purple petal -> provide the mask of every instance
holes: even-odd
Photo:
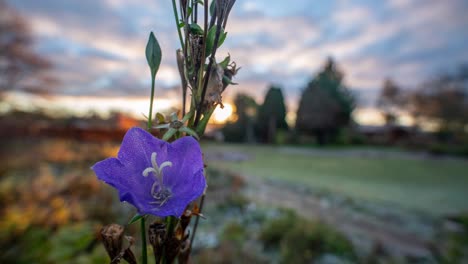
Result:
[[[122,142],[118,155],[118,159],[128,167],[141,168],[141,171],[150,166],[151,166],[151,154],[155,151],[158,155],[157,160],[166,159],[167,155],[167,147],[170,145],[167,142],[157,139],[149,133],[142,129],[137,127],[133,127],[126,133]]]
[[[138,208],[140,208],[154,199],[150,196],[150,191],[145,188],[140,182],[145,181],[150,182],[139,173],[132,171],[132,168],[127,167],[119,160],[115,158],[109,158],[95,164],[92,168],[96,174],[99,180],[101,180],[117,189],[119,193],[120,200],[128,202]]]
[[[196,180],[191,177],[204,168],[204,162],[203,164],[202,154],[199,143],[192,137],[183,137],[173,142],[167,150],[167,154],[168,160],[172,162],[172,167],[168,169],[167,174],[165,170],[163,175],[169,175],[164,177],[164,184],[170,187],[174,191],[179,188],[186,185],[191,185],[191,181]]]
[[[203,170],[199,170],[197,173],[193,174],[191,178],[184,184],[180,184],[176,187],[173,188],[173,194],[178,200],[182,201],[187,204],[193,201],[202,195],[205,190],[206,186],[206,182],[205,177],[203,173]]]

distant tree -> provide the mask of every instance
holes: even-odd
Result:
[[[402,89],[391,79],[386,79],[384,82],[377,101],[377,106],[383,114],[387,125],[394,124],[397,118],[399,111],[403,106],[404,102],[404,96]]]
[[[465,133],[468,125],[468,65],[461,65],[456,73],[441,75],[424,83],[409,96],[407,108],[413,116],[415,120],[424,121],[432,121],[438,125],[439,131],[457,132]]]
[[[45,74],[51,65],[47,60],[34,52],[33,47],[33,39],[28,25],[23,17],[15,10],[7,5],[5,1],[0,0],[0,94],[9,90],[21,90],[31,92],[45,92],[56,80]]]
[[[324,68],[309,82],[302,94],[299,105],[296,118],[296,128],[298,132],[314,135],[321,146],[326,143],[342,128],[350,124],[352,111],[354,110],[354,98],[350,92],[343,84],[343,74],[337,68],[333,59],[329,58],[326,63]]]
[[[271,143],[275,142],[276,136],[278,130],[287,130],[288,126],[285,119],[286,117],[286,108],[283,95],[281,88],[275,86],[271,86],[268,91],[265,97],[263,104],[259,107],[257,119],[257,134],[260,141],[266,143]]]
[[[254,98],[246,94],[239,93],[236,97],[234,101],[235,109],[235,116],[236,118],[234,122],[227,123],[222,130],[226,141],[233,142],[254,142],[254,132],[255,120],[258,106]]]

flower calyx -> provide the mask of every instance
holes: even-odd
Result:
[[[185,115],[181,120],[178,119],[177,112],[176,114],[175,112],[171,114],[171,118],[170,122],[158,125],[153,128],[160,129],[167,129],[167,130],[162,139],[166,141],[168,140],[178,132],[180,132],[185,133],[194,137],[199,141],[199,137],[196,132],[185,125],[185,124],[191,117],[193,112],[190,112]]]

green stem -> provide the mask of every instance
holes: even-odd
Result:
[[[179,25],[179,19],[176,5],[175,0],[172,0],[173,10],[174,16],[176,23],[176,25],[180,42],[182,48],[183,46],[184,48],[184,43],[182,37],[181,31]]]
[[[142,248],[142,264],[147,264],[147,247],[146,238],[146,234],[145,217],[141,218],[141,230]]]
[[[150,131],[152,127],[153,105],[154,100],[155,80],[156,72],[152,70],[151,75],[152,80],[151,89],[151,94],[149,111],[147,127],[147,130]],[[146,230],[145,219],[143,216],[141,219],[141,229],[142,249],[142,262],[143,264],[147,264],[147,249],[146,234]]]
[[[191,22],[192,23],[194,23],[194,17],[193,13],[194,13],[193,1],[191,1],[193,0],[189,1],[188,5],[192,10],[192,15],[190,16]]]
[[[220,35],[221,31],[221,23],[218,23],[216,28],[216,32],[214,40],[213,48],[205,75],[202,91],[199,104],[198,107],[194,125],[197,126],[199,121],[200,121],[202,113],[201,114],[201,109],[202,109],[205,96],[213,64],[215,64],[215,58],[219,40]]]
[[[198,13],[198,3],[196,1],[192,1],[195,3],[191,5],[195,6],[194,7],[194,21],[192,22],[197,23]]]
[[[192,114],[190,118],[189,119],[187,126],[190,128],[195,129],[194,124],[193,126],[194,122],[195,114]],[[190,111],[193,112],[194,112],[196,108],[196,103],[195,98],[193,95],[191,100]]]
[[[205,113],[204,114],[199,123],[196,127],[195,131],[200,138],[203,135],[209,121],[217,106],[215,106],[213,107]]]
[[[177,218],[173,217],[174,216],[170,216],[166,219],[167,223],[167,232],[168,236],[172,236],[174,232],[175,225],[177,221]]]
[[[150,104],[149,111],[147,127],[147,130],[150,131],[152,127],[152,123],[153,109],[154,93],[155,87],[155,72],[152,72],[152,76],[151,93]]]
[[[206,59],[206,48],[207,42],[205,41],[203,42],[202,53],[202,59],[203,61],[201,62],[199,75],[197,87],[198,95],[197,93],[197,98],[201,98],[202,91],[203,87],[203,74],[205,69],[204,66]],[[209,9],[208,4],[209,6],[208,1],[204,1],[204,13],[205,11],[204,18],[204,32],[203,39],[207,40],[207,35],[209,30],[208,25],[208,11]],[[198,100],[201,104],[203,102],[203,98]]]

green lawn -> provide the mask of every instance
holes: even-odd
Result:
[[[251,177],[260,177],[283,180],[309,186],[314,188],[342,194],[350,197],[395,203],[407,208],[420,210],[437,215],[468,211],[468,162],[459,160],[418,160],[396,155],[389,157],[381,158],[365,157],[353,155],[326,155],[291,152],[286,153],[283,148],[267,146],[231,145],[221,145],[207,144],[203,146],[207,152],[228,152],[243,153],[250,156],[250,160],[239,162],[218,161],[208,164],[211,166],[229,169]]]

